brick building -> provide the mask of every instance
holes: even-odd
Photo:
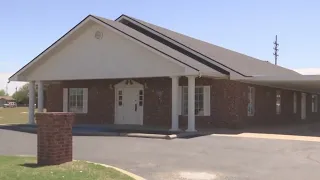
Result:
[[[89,15],[71,30],[11,77],[9,81],[29,81],[30,99],[30,104],[34,104],[34,94],[35,82],[38,86],[38,109],[42,111],[44,98],[43,89],[46,88],[46,107],[49,112],[76,112],[75,124],[129,124],[165,127],[174,130],[185,128],[189,131],[194,131],[199,128],[245,126],[251,124],[276,124],[297,121],[317,121],[319,116],[318,103],[319,76],[305,76],[286,68],[195,39],[125,15],[121,16],[114,21],[95,16]],[[33,113],[29,113],[29,122],[34,123]],[[33,112],[34,107],[30,106],[28,111]]]

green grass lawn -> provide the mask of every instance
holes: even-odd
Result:
[[[0,124],[11,124],[15,123],[26,124],[28,121],[28,107],[19,107],[15,108],[0,108]]]
[[[48,166],[36,167],[36,158],[30,157],[1,156],[0,157],[0,179],[3,180],[59,180],[63,179],[70,180],[132,180],[134,179],[112,168],[107,168],[103,166],[85,162],[81,161],[75,161],[55,166]]]

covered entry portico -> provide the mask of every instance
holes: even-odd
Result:
[[[144,97],[144,92],[145,88],[148,88],[147,85],[141,84],[129,78],[128,79],[120,81],[120,83],[114,85],[113,90],[115,95],[114,108],[114,124],[125,124],[144,125],[143,118],[144,120],[144,99],[149,97]],[[176,76],[170,77],[172,86],[171,89],[171,126],[170,130],[175,131],[179,131],[179,116],[181,108],[181,100],[179,97],[179,79],[182,77]],[[190,95],[188,95],[188,104],[188,112],[187,117],[188,121],[187,126],[187,130],[185,130],[189,132],[196,131],[195,126],[195,80],[197,76],[187,76],[188,82],[188,92],[190,92]],[[31,81],[29,84],[30,93],[29,94],[29,103],[32,104],[38,103],[38,112],[43,111],[43,94],[44,84],[50,84],[50,81]],[[35,124],[34,117],[35,106],[29,106],[29,124]],[[38,102],[35,102],[35,88],[38,88]],[[156,105],[150,108],[156,109],[158,107]],[[86,98],[90,99],[90,93]],[[87,105],[90,106],[90,103]]]

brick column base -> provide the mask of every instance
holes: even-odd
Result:
[[[74,121],[74,113],[54,112],[48,113],[36,113],[36,122],[38,126],[37,129],[37,142],[38,150],[37,155],[38,165],[56,165],[72,161],[72,125]]]

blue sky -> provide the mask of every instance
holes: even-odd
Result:
[[[301,68],[320,67],[320,25],[319,21],[320,17],[320,1],[314,0],[283,0],[279,1],[273,0],[243,0],[239,1],[231,0],[198,0],[163,0],[159,1],[135,0],[93,0],[89,1],[57,0],[48,2],[37,0],[24,1],[11,0],[1,2],[0,11],[0,79],[2,73],[6,76],[13,73],[40,53],[75,25],[89,14],[99,15],[109,19],[114,19],[122,14],[126,14],[176,31],[223,47],[265,60],[273,61],[273,43],[276,33],[280,44],[279,49],[279,65],[294,69]],[[4,85],[0,83],[0,90]]]

